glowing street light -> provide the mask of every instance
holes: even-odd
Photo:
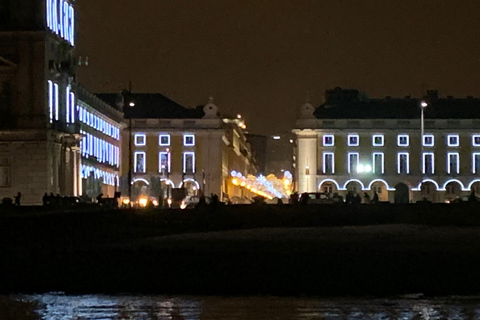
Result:
[[[129,113],[129,159],[128,180],[128,192],[129,206],[133,205],[132,204],[132,171],[133,167],[132,160],[133,157],[132,152],[132,115],[130,111]],[[135,105],[135,104],[132,100],[131,102],[130,100],[129,105],[132,109]]]
[[[367,164],[368,165],[359,164],[357,167],[357,172],[360,173],[368,173],[372,171],[372,167],[371,166]]]
[[[423,156],[423,152],[424,136],[424,110],[428,105],[428,103],[424,101],[422,101],[420,102],[421,116],[421,134],[420,139],[421,153],[421,157]]]

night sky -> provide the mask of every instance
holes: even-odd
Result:
[[[361,89],[373,97],[390,96],[420,96],[422,89],[438,89],[443,96],[480,96],[480,1],[476,0],[287,0],[86,0],[79,0],[78,5],[78,54],[89,57],[89,65],[80,67],[79,81],[92,92],[116,92],[127,87],[131,80],[133,92],[150,92],[161,93],[187,107],[205,104],[211,94],[221,113],[233,115],[240,113],[245,117],[250,132],[271,134],[291,130],[308,93],[314,106],[321,104],[325,90],[338,86]]]

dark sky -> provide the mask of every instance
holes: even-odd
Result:
[[[248,128],[251,133],[274,133],[291,129],[308,92],[314,105],[322,103],[324,90],[338,86],[356,88],[366,92],[373,97],[390,96],[419,96],[423,89],[439,89],[441,95],[468,96],[480,96],[480,0],[474,0],[235,0],[79,0],[78,5],[78,54],[89,57],[89,66],[80,69],[80,82],[93,92],[115,92],[127,87],[131,79],[133,92],[150,92],[161,93],[188,107],[206,103],[210,94],[222,113],[234,115],[240,112],[246,119]]]

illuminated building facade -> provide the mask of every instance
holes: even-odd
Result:
[[[129,156],[131,156],[132,184],[132,200],[136,201],[141,197],[147,196],[155,199],[172,197],[173,189],[185,188],[188,196],[199,195],[202,191],[205,195],[216,194],[224,201],[246,198],[250,193],[233,184],[230,172],[234,170],[245,175],[256,172],[251,151],[244,134],[245,125],[242,120],[219,117],[218,110],[211,99],[207,105],[194,108],[186,108],[160,94],[133,94],[125,92],[123,105],[126,122],[131,124],[130,149],[129,144],[130,130],[126,129],[122,132],[123,144],[122,148],[120,184],[122,195],[128,195]],[[99,94],[100,98],[111,104],[115,98],[115,94]]]
[[[0,198],[13,196],[18,192],[22,192],[22,204],[36,204],[41,203],[44,192],[65,195],[77,195],[81,194],[80,169],[80,152],[78,145],[80,138],[79,127],[76,116],[76,107],[75,10],[75,2],[63,0],[25,1],[7,0],[0,3],[0,154]]]
[[[388,97],[381,99],[372,99],[355,90],[346,90],[338,88],[326,92],[326,101],[316,109],[308,102],[301,107],[301,117],[297,122],[293,131],[296,135],[297,157],[297,169],[296,174],[299,192],[320,192],[336,193],[345,196],[348,191],[361,194],[368,193],[371,199],[375,191],[379,195],[379,200],[400,203],[414,202],[426,199],[433,202],[448,202],[459,197],[468,196],[471,191],[480,192],[480,115],[477,110],[480,106],[480,99],[471,97],[459,99],[451,97],[440,98],[437,91],[428,91],[423,100],[407,97],[399,99]]]
[[[82,194],[93,198],[102,192],[105,197],[113,197],[116,190],[119,185],[119,178],[121,147],[121,134],[123,119],[123,113],[120,107],[115,104],[109,105],[104,102],[94,95],[90,93],[82,87],[78,87],[77,112],[82,138],[80,142],[81,162]]]

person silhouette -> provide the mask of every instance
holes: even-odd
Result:
[[[20,206],[21,194],[21,192],[17,192],[17,194],[18,195],[14,196],[15,201],[15,205]]]

